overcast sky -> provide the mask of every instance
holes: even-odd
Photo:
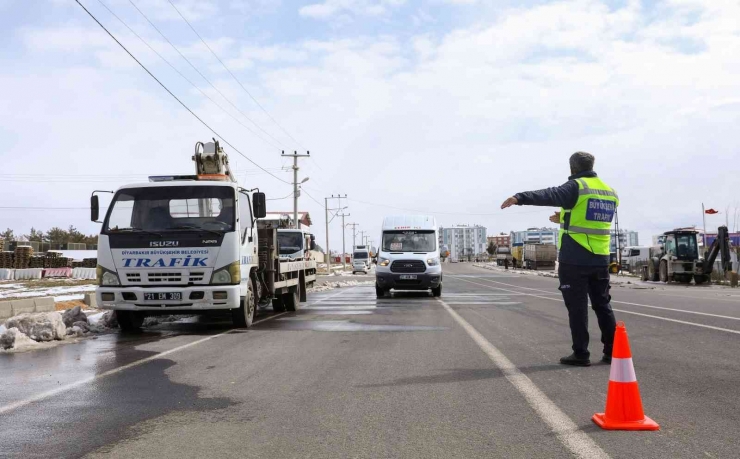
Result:
[[[594,153],[597,173],[620,193],[620,227],[640,231],[641,242],[650,244],[649,236],[674,227],[702,223],[701,202],[724,213],[707,221],[714,229],[737,204],[740,116],[740,3],[736,0],[601,1],[349,0],[175,0],[177,7],[252,96],[241,88],[166,0],[132,1],[192,63],[202,76],[165,41],[128,0],[101,0],[199,89],[191,86],[96,0],[80,0],[91,12],[191,109],[245,155],[283,180],[293,178],[279,152],[310,149],[312,160],[301,160],[300,177],[310,177],[303,196],[299,208],[310,211],[320,243],[324,245],[324,196],[347,193],[348,222],[357,222],[377,240],[383,216],[411,209],[436,216],[441,225],[481,223],[491,233],[550,225],[547,219],[554,209],[517,207],[501,212],[500,203],[515,192],[562,184],[568,179],[568,156],[579,149]],[[111,189],[158,174],[193,172],[191,156],[196,140],[209,141],[213,135],[145,73],[73,0],[0,0],[0,155],[0,206],[25,209],[0,209],[0,227],[27,233],[29,228],[74,225],[86,232],[98,232],[86,209],[93,189]],[[258,187],[274,199],[289,196],[292,188],[263,172],[226,146],[243,187]],[[338,219],[331,223],[332,249],[341,246],[341,227]],[[292,199],[269,201],[268,210],[292,210]]]

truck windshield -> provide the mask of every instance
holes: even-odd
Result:
[[[437,243],[434,231],[425,231],[401,230],[399,231],[385,231],[383,234],[382,247],[384,251],[391,252],[435,252]]]
[[[299,232],[281,232],[279,231],[277,235],[278,239],[279,249],[279,254],[283,255],[296,253],[302,251],[303,245],[303,234]]]
[[[676,238],[676,256],[680,259],[692,260],[698,258],[697,251],[696,239],[695,234],[679,234]]]
[[[353,256],[355,260],[356,259],[368,259],[369,257],[369,253],[367,252],[354,252]]]
[[[132,188],[121,190],[114,196],[104,227],[104,232],[147,232],[160,233],[166,231],[186,231],[200,230],[212,232],[225,232],[234,230],[235,222],[235,205],[234,191],[231,187],[215,186],[174,186],[170,187],[152,187]]]

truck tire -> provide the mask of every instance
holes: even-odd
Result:
[[[294,312],[298,310],[300,306],[300,282],[297,286],[290,287],[289,292],[283,295],[283,304],[285,305],[285,309],[290,312]]]
[[[256,304],[252,282],[249,282],[246,296],[240,300],[240,308],[232,309],[231,312],[233,325],[238,328],[249,328],[253,322],[256,310]]]
[[[648,263],[648,280],[655,282],[659,281],[659,275],[655,260],[651,259]]]
[[[135,311],[119,311],[121,310],[115,312],[117,321],[118,321],[120,329],[124,332],[130,332],[139,331],[141,328],[145,317],[143,313]]]
[[[442,285],[441,283],[438,287],[434,288],[431,289],[433,297],[441,297],[442,291]]]
[[[669,280],[668,275],[667,261],[665,260],[661,260],[659,267],[659,278],[660,282],[668,283]]]
[[[283,300],[283,295],[281,294],[277,296],[277,297],[272,299],[272,303],[273,311],[276,313],[282,313],[286,311],[285,306]]]
[[[648,281],[649,277],[648,272],[648,268],[647,266],[643,266],[642,268],[641,266],[641,280],[644,281]]]

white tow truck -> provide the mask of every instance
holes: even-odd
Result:
[[[230,311],[234,325],[242,328],[251,326],[258,308],[271,304],[275,312],[295,311],[306,298],[306,286],[316,280],[316,262],[308,258],[280,259],[277,222],[261,220],[266,214],[265,194],[256,189],[248,190],[240,187],[232,175],[226,155],[216,140],[207,143],[197,142],[193,158],[196,166],[196,175],[150,177],[150,183],[126,185],[115,191],[104,220],[99,221],[99,190],[91,196],[91,220],[102,224],[98,245],[98,255],[96,300],[101,308],[115,311],[120,327],[124,330],[139,329],[147,315],[221,312]]]

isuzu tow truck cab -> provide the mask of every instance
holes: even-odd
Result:
[[[241,188],[235,181],[228,165],[228,159],[216,140],[208,143],[197,142],[193,160],[196,165],[196,176],[150,176],[150,182],[123,186],[115,192],[104,219],[99,222],[99,199],[96,191],[91,198],[91,218],[102,225],[98,243],[98,255],[96,299],[100,308],[114,310],[122,330],[139,329],[147,315],[186,313],[230,312],[235,326],[250,327],[258,307],[272,303],[274,311],[296,310],[305,298],[305,284],[315,281],[316,265],[312,260],[283,261],[278,257],[277,223],[258,220],[266,215],[265,193]]]
[[[281,259],[290,260],[312,259],[311,252],[315,250],[316,246],[315,240],[315,236],[302,228],[297,229],[293,228],[279,228],[278,233],[279,255]]]
[[[376,269],[376,297],[381,298],[387,295],[391,289],[398,290],[431,290],[435,297],[441,296],[443,275],[440,260],[438,226],[433,216],[389,216],[384,219]]]

